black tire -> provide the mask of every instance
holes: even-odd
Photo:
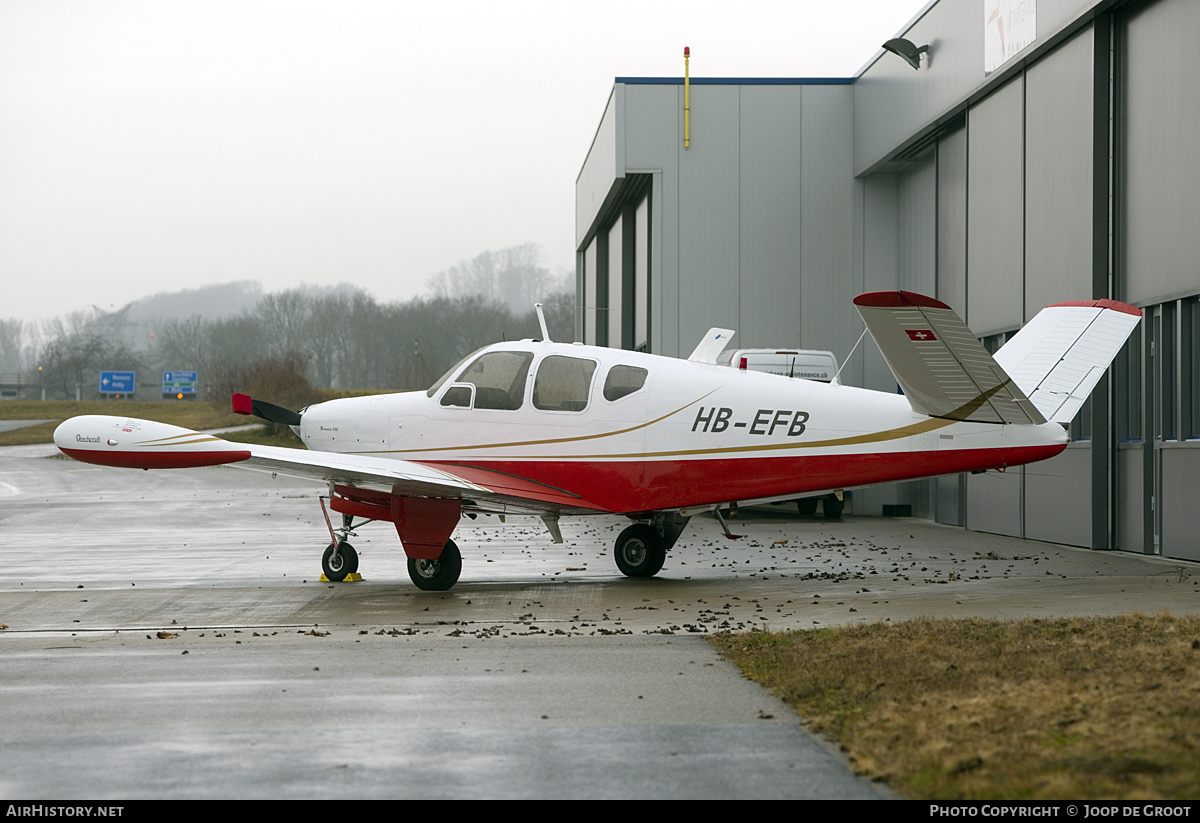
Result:
[[[322,561],[323,571],[327,579],[333,582],[339,582],[358,570],[358,556],[356,551],[350,543],[342,541],[338,546],[336,553],[334,543],[329,544],[323,554]]]
[[[453,587],[461,575],[462,563],[460,551],[452,540],[448,540],[438,560],[408,559],[408,569],[411,581],[419,588],[428,591],[445,591]]]
[[[832,495],[823,498],[823,506],[824,518],[827,520],[837,520],[841,517],[844,507],[844,501],[839,499]]]
[[[797,508],[800,515],[807,516],[815,516],[817,507],[820,498],[811,497],[796,500]]]
[[[646,524],[635,524],[622,531],[615,544],[614,556],[618,567],[622,574],[631,577],[651,577],[658,573],[665,563],[666,549],[664,541],[655,529]]]

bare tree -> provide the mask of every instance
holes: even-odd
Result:
[[[0,319],[0,372],[17,372],[21,371],[23,364],[24,334],[27,323],[19,319]]]
[[[302,350],[312,299],[296,288],[288,291],[267,295],[261,299],[256,308],[255,315],[261,324],[262,342],[266,353],[278,355]]]
[[[541,264],[541,247],[532,242],[498,251],[487,251],[431,276],[428,281],[428,286],[435,297],[453,299],[477,296],[506,305],[512,311],[523,314],[532,304],[554,288],[554,279],[549,270]]]

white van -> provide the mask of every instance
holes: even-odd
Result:
[[[735,349],[721,355],[719,362],[729,367],[827,383],[834,382],[839,368],[835,355],[831,351],[813,350],[748,349]],[[844,501],[833,494],[816,497],[801,498],[795,501],[800,514],[814,517],[819,502],[825,519],[833,520],[840,519],[844,506]]]
[[[831,351],[809,350],[750,349],[735,349],[722,355],[722,363],[733,368],[775,374],[787,377],[813,380],[826,383],[833,382],[838,369],[836,357]]]

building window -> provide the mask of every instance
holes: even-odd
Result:
[[[1126,442],[1142,442],[1142,329],[1139,325],[1129,337],[1116,358],[1116,419],[1118,441]]]

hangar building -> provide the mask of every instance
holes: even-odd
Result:
[[[898,288],[932,295],[950,304],[993,351],[1049,302],[1112,297],[1142,307],[1145,319],[1072,426],[1073,443],[1055,459],[1016,470],[922,481],[856,493],[857,510],[878,513],[884,504],[910,504],[916,515],[972,529],[1099,549],[1121,549],[1200,561],[1200,540],[1190,522],[1200,482],[1200,231],[1191,223],[1200,193],[1200,97],[1191,85],[1200,74],[1200,2],[1188,0],[934,0],[896,36],[929,48],[917,71],[896,55],[881,51],[852,79],[691,78],[688,147],[685,142],[683,78],[617,78],[577,181],[576,234],[580,340],[668,355],[686,355],[711,325],[738,329],[737,346],[829,348],[844,359],[863,328],[850,300],[860,292]],[[888,391],[896,385],[873,344],[864,342],[847,365],[842,382]]]

